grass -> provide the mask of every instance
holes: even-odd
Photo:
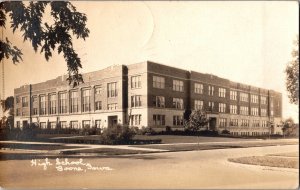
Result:
[[[157,149],[161,149],[174,152],[179,151],[186,151],[203,150],[218,149],[235,148],[241,148],[241,146],[237,145],[207,145],[189,144],[181,144],[177,145],[150,145],[134,146],[131,147],[139,147],[148,148]]]
[[[96,148],[94,149],[83,149],[68,151],[63,151],[62,154],[83,154],[88,153],[88,154],[92,153],[94,154],[111,155],[118,155],[135,154],[140,154],[149,153],[152,151],[135,150],[124,149],[110,148]]]
[[[271,142],[263,141],[239,143],[232,141],[234,142],[224,144],[224,143],[206,144],[179,144],[172,144],[166,145],[162,144],[158,145],[153,144],[149,145],[132,145],[132,147],[148,148],[157,149],[161,149],[171,151],[184,151],[203,150],[217,149],[236,148],[243,148],[254,147],[271,146],[284,145],[288,145],[299,144],[296,142]]]
[[[287,168],[291,168],[298,169],[299,167],[299,162],[298,157],[291,158],[289,157],[281,157],[263,156],[253,156],[249,157],[233,158],[231,158],[228,159],[229,161],[244,164],[256,165],[274,167]]]
[[[286,153],[274,154],[268,154],[268,156],[273,156],[288,157],[299,157],[299,152],[290,152]]]
[[[40,144],[30,144],[12,143],[1,143],[0,148],[18,149],[38,150],[53,150],[64,149],[81,148],[78,146],[66,146],[62,145]]]

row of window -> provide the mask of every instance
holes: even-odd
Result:
[[[111,83],[108,83],[107,86],[107,96],[110,97],[117,97],[118,93],[117,87],[117,83],[115,82]],[[91,89],[84,89],[80,92],[82,93],[82,97],[84,102],[89,102],[91,95]],[[71,100],[75,105],[78,101],[78,91],[71,91],[70,94],[70,98]],[[67,93],[66,92],[62,92],[58,94],[58,98],[60,102],[64,103],[66,101],[67,97]],[[53,105],[55,105],[57,96],[55,95],[57,94],[50,94],[49,97],[49,103]],[[95,86],[95,95],[101,95],[103,92],[101,84],[100,86]],[[26,96],[22,97],[22,107],[28,107],[28,98],[29,97]],[[40,102],[46,102],[46,97],[45,95],[41,95],[40,98]],[[37,96],[33,96],[32,99],[32,103],[37,102],[38,98]],[[16,97],[16,103],[19,103],[19,97]]]
[[[156,88],[164,89],[165,87],[165,78],[160,76],[153,76],[153,87]],[[173,80],[173,90],[183,92],[184,90],[184,85],[183,81],[179,80]],[[197,83],[195,83],[194,86],[194,93],[199,94],[203,94],[203,88],[204,88],[203,84]],[[240,95],[240,101],[248,102],[249,100],[249,95],[250,94],[241,92]],[[219,88],[219,97],[225,98],[226,96],[226,89],[224,88]],[[231,89],[230,94],[230,99],[233,100],[237,100],[237,91],[232,91]],[[252,93],[251,98],[251,102],[254,103],[259,103],[259,96],[257,95],[253,95]],[[208,95],[210,96],[214,96],[214,86],[209,85],[208,88]],[[267,104],[267,97],[263,96],[261,96],[261,104]]]
[[[195,100],[194,103],[194,108],[195,110],[199,109],[203,109],[204,105],[204,101],[199,100]],[[245,106],[240,106],[240,114],[243,115],[249,115],[249,107]],[[225,113],[226,111],[226,104],[224,103],[219,103],[219,112],[221,113]],[[239,113],[237,111],[238,106],[236,105],[230,105],[230,112],[231,114],[235,114]],[[259,108],[252,107],[251,109],[251,113],[250,114],[254,116],[258,116],[259,114]],[[263,108],[261,108],[261,116],[267,116],[267,109]],[[209,102],[209,110],[213,110],[214,106],[214,102]],[[273,113],[272,111],[271,113]]]
[[[265,120],[264,120],[260,122],[260,120],[253,120],[252,123],[252,127],[267,127],[268,125],[267,121]],[[240,126],[245,127],[249,127],[250,125],[250,120],[246,119],[241,119],[240,124]],[[227,123],[227,119],[225,118],[220,118],[219,122],[219,126],[222,127],[226,127],[228,125]],[[239,126],[239,120],[237,119],[230,119],[229,123],[229,126]]]
[[[239,134],[242,136],[260,136],[269,135],[269,132],[250,132],[252,133],[248,132],[239,132],[241,133],[237,132],[231,132],[231,134],[235,136],[239,136]]]
[[[52,103],[49,102],[50,105],[49,106],[48,112],[50,115],[57,114],[57,113],[62,114],[67,113],[67,105],[66,107],[65,103],[60,103],[58,111],[56,108],[56,104]],[[38,109],[37,107],[33,107],[32,110],[32,115],[46,115],[47,113],[47,111],[45,103],[42,102],[40,105],[40,109],[38,114]],[[91,105],[86,103],[82,105],[82,112],[86,112],[91,111]],[[116,103],[110,103],[112,104],[107,104],[107,110],[115,110],[118,108],[118,104]],[[96,111],[101,110],[103,109],[102,105],[102,101],[96,101],[95,104],[95,109]],[[78,110],[78,105],[71,105],[70,108],[70,113],[77,113],[79,109]],[[20,116],[21,115],[20,110],[20,108],[17,108],[16,111],[16,116]],[[22,116],[25,116],[25,112],[22,112]]]

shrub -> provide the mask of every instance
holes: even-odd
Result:
[[[221,134],[230,134],[230,131],[225,129],[223,130],[222,130]]]
[[[136,134],[141,135],[153,135],[157,133],[150,127],[144,127],[143,125],[143,127],[137,130],[136,133]]]
[[[103,131],[103,132],[100,137],[103,144],[127,144],[131,141],[135,134],[134,130],[128,126],[124,125],[123,126],[118,124],[118,125],[105,128]]]
[[[24,125],[20,134],[19,134],[17,138],[19,138],[25,140],[30,140],[36,138],[36,136],[38,132],[39,128],[37,124],[33,123],[25,125]]]

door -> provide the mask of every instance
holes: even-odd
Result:
[[[118,117],[116,116],[108,116],[108,127],[115,126],[118,124]]]
[[[209,120],[209,130],[214,130],[212,131],[216,130],[216,118],[214,117],[210,117]]]

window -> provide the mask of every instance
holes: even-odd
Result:
[[[40,122],[40,128],[42,129],[46,129],[47,127],[46,122]]]
[[[253,127],[259,127],[260,125],[260,121],[258,120],[253,120],[253,125],[252,123]]]
[[[18,107],[16,110],[16,116],[20,116],[20,109]]]
[[[95,110],[102,110],[102,102],[100,101],[96,101],[95,104]]]
[[[242,119],[241,122],[241,126],[248,127],[249,127],[249,120]]]
[[[42,96],[40,96],[40,115],[46,115],[46,96],[44,95]]]
[[[226,104],[222,103],[219,103],[219,112],[224,113],[226,112]]]
[[[274,108],[273,98],[271,98],[270,101],[270,116],[273,116],[274,114],[273,108]]]
[[[56,129],[57,123],[55,122],[50,122],[50,128],[52,129]]]
[[[240,106],[240,114],[243,115],[249,115],[249,112],[248,107],[242,106]]]
[[[164,108],[165,106],[165,97],[161,96],[156,96],[154,100],[154,105],[157,107]]]
[[[184,86],[183,81],[179,80],[173,80],[173,91],[178,91],[183,92]]]
[[[237,91],[230,91],[230,100],[237,100]]]
[[[72,129],[78,129],[79,128],[78,121],[71,121],[70,124]]]
[[[90,120],[83,120],[82,123],[83,128],[90,128]]]
[[[240,96],[240,101],[248,102],[248,94],[246,93],[242,93],[241,91]]]
[[[221,97],[225,98],[226,93],[226,89],[224,88],[219,88],[219,97]]]
[[[262,123],[262,127],[267,127],[267,121],[263,120]]]
[[[261,116],[267,116],[267,110],[262,108],[261,109]]]
[[[107,91],[108,90],[108,91],[107,94],[108,92],[108,97],[117,97],[117,83],[115,82],[111,83],[106,84],[108,85]]]
[[[251,98],[251,102],[254,103],[258,103],[258,95],[253,95],[252,93]]]
[[[16,127],[19,128],[20,128],[20,121],[17,121],[16,123]]]
[[[101,120],[95,120],[95,126],[96,128],[100,128],[101,126]]]
[[[131,115],[131,116],[130,120],[131,126],[137,126],[141,124],[141,115]]]
[[[61,121],[60,124],[61,128],[65,129],[65,128],[69,127],[67,125],[67,122],[65,121]]]
[[[214,107],[214,102],[209,102],[208,106],[209,104],[209,111],[213,111]]]
[[[27,97],[22,97],[22,107],[28,107],[28,101]]]
[[[131,79],[131,87],[132,89],[141,88],[141,76],[132,76]]]
[[[108,110],[116,110],[117,108],[117,103],[111,103],[113,104],[108,104]]]
[[[98,86],[96,87],[95,88],[95,94],[97,95],[101,95],[102,93],[102,86]]]
[[[49,105],[50,111],[49,109],[49,114],[56,114],[56,95],[55,94],[51,94],[50,96],[49,94]]]
[[[208,88],[209,92],[208,90],[208,95],[211,96],[215,95],[214,94],[214,86],[210,86],[209,84]]]
[[[230,113],[233,114],[237,114],[237,105],[230,105]]]
[[[194,86],[194,92],[197,94],[203,94],[203,84],[195,83]]]
[[[131,96],[131,107],[138,107],[142,106],[141,101],[141,96],[139,95],[134,95],[136,96]]]
[[[67,93],[59,93],[59,113],[67,113],[67,103],[66,105],[67,101]]]
[[[259,115],[258,110],[258,108],[251,108],[251,115],[256,116],[258,116]]]
[[[230,122],[230,126],[238,126],[238,119],[231,119]]]
[[[165,78],[164,77],[154,76],[153,77],[153,87],[156,88],[164,89],[165,87]]]
[[[33,108],[33,115],[38,115],[38,108]]]
[[[70,94],[70,102],[71,106],[70,107],[70,111],[71,113],[75,113],[78,112],[78,92],[76,91],[71,91]]]
[[[165,115],[153,115],[153,119],[154,125],[158,125],[156,126],[161,125],[165,125]]]
[[[86,89],[82,91],[82,99],[83,101],[82,106],[83,104],[82,108],[82,111],[85,112],[91,111],[90,100],[90,89]]]
[[[195,100],[194,103],[195,103],[194,108],[196,110],[202,110],[203,108],[203,101],[199,100]]]
[[[222,127],[226,127],[227,121],[227,119],[225,118],[220,118],[220,125],[218,126]]]
[[[16,96],[16,103],[19,103],[20,101],[20,97],[18,96]]]
[[[179,109],[183,109],[184,105],[183,107],[183,99],[179,98],[173,98],[173,108]]]
[[[263,96],[261,96],[261,104],[267,104],[267,97]]]
[[[173,117],[173,125],[176,126],[182,126],[183,124],[183,116],[176,115],[174,116]]]

